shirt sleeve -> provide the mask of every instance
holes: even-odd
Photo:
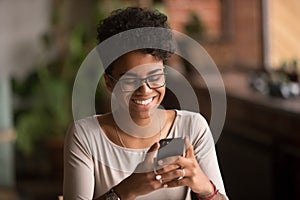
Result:
[[[94,174],[93,159],[85,139],[82,134],[84,129],[77,124],[73,124],[68,130],[65,138],[64,151],[64,172],[63,193],[64,199],[71,200],[89,200],[93,199],[95,181],[94,183]]]
[[[215,145],[212,134],[208,125],[205,119],[199,113],[194,120],[197,123],[194,123],[194,128],[195,132],[194,133],[196,134],[195,139],[193,143],[194,148],[195,156],[201,168],[211,181],[216,185],[217,189],[219,189],[219,192],[226,196],[226,194],[222,178],[220,171],[216,153],[215,146]]]

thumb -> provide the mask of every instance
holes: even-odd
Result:
[[[155,153],[159,148],[160,144],[157,142],[153,144],[148,151],[145,158],[145,162],[153,162],[153,158],[155,154]]]
[[[186,152],[186,156],[184,157],[189,158],[195,157],[194,156],[194,152],[193,145],[190,145],[187,150]]]
[[[141,173],[153,171],[154,161],[153,156],[154,158],[155,153],[159,148],[159,143],[154,143],[150,148],[147,153],[143,162],[139,163],[135,170],[135,173]]]
[[[194,155],[193,145],[191,144],[189,136],[186,136],[185,139],[186,153],[185,157],[189,158],[190,157]]]
[[[157,151],[159,149],[160,145],[158,142],[155,142],[150,148],[148,151],[148,153]]]

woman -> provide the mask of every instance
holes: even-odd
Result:
[[[158,107],[163,100],[166,90],[165,69],[164,64],[172,52],[173,40],[169,33],[164,36],[160,36],[161,41],[170,51],[149,48],[135,50],[118,57],[105,71],[105,81],[107,88],[112,94],[117,104],[116,108],[112,108],[113,112],[86,118],[75,122],[72,128],[68,131],[65,142],[64,189],[64,199],[120,199],[124,200],[135,199],[145,199],[149,200],[156,199],[226,199],[225,192],[216,156],[213,139],[205,119],[198,113],[175,110],[163,110]],[[102,42],[118,33],[136,28],[151,27],[169,28],[167,24],[167,17],[159,12],[146,9],[130,7],[122,10],[117,10],[98,25],[98,41]],[[165,138],[181,138],[187,136],[185,154],[174,158],[155,161],[155,155],[160,146],[159,140]]]

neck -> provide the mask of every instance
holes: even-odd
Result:
[[[133,118],[127,114],[122,111],[123,110],[118,110],[113,113],[114,120],[119,128],[125,133],[134,137],[141,138],[148,138],[152,137],[156,135],[160,132],[165,123],[166,118],[165,113],[163,110],[156,109],[151,115],[150,117],[142,118]]]

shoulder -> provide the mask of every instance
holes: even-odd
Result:
[[[85,146],[89,146],[90,141],[92,141],[99,132],[99,127],[98,122],[96,116],[91,116],[78,120],[74,121],[70,126],[67,132],[65,139],[66,142],[75,142],[78,144],[84,144]]]
[[[211,135],[209,126],[205,118],[199,113],[183,110],[176,110],[177,115],[176,116],[175,124],[174,124],[177,129],[178,133],[177,132],[178,135],[183,134],[188,135],[193,143],[195,143]]]
[[[104,131],[105,132],[110,132],[106,130],[109,129],[113,126],[113,117],[112,113],[106,113],[104,114],[103,114],[95,116],[96,121],[98,122],[98,126],[102,126],[101,127]]]
[[[91,116],[78,120],[74,121],[73,126],[76,130],[77,132],[81,132],[90,131],[96,129],[98,129],[99,126],[98,125],[97,116]]]
[[[207,123],[206,119],[199,113],[183,110],[176,110],[176,117],[178,120],[179,121],[183,123],[188,123],[186,122],[201,124],[206,125]]]

